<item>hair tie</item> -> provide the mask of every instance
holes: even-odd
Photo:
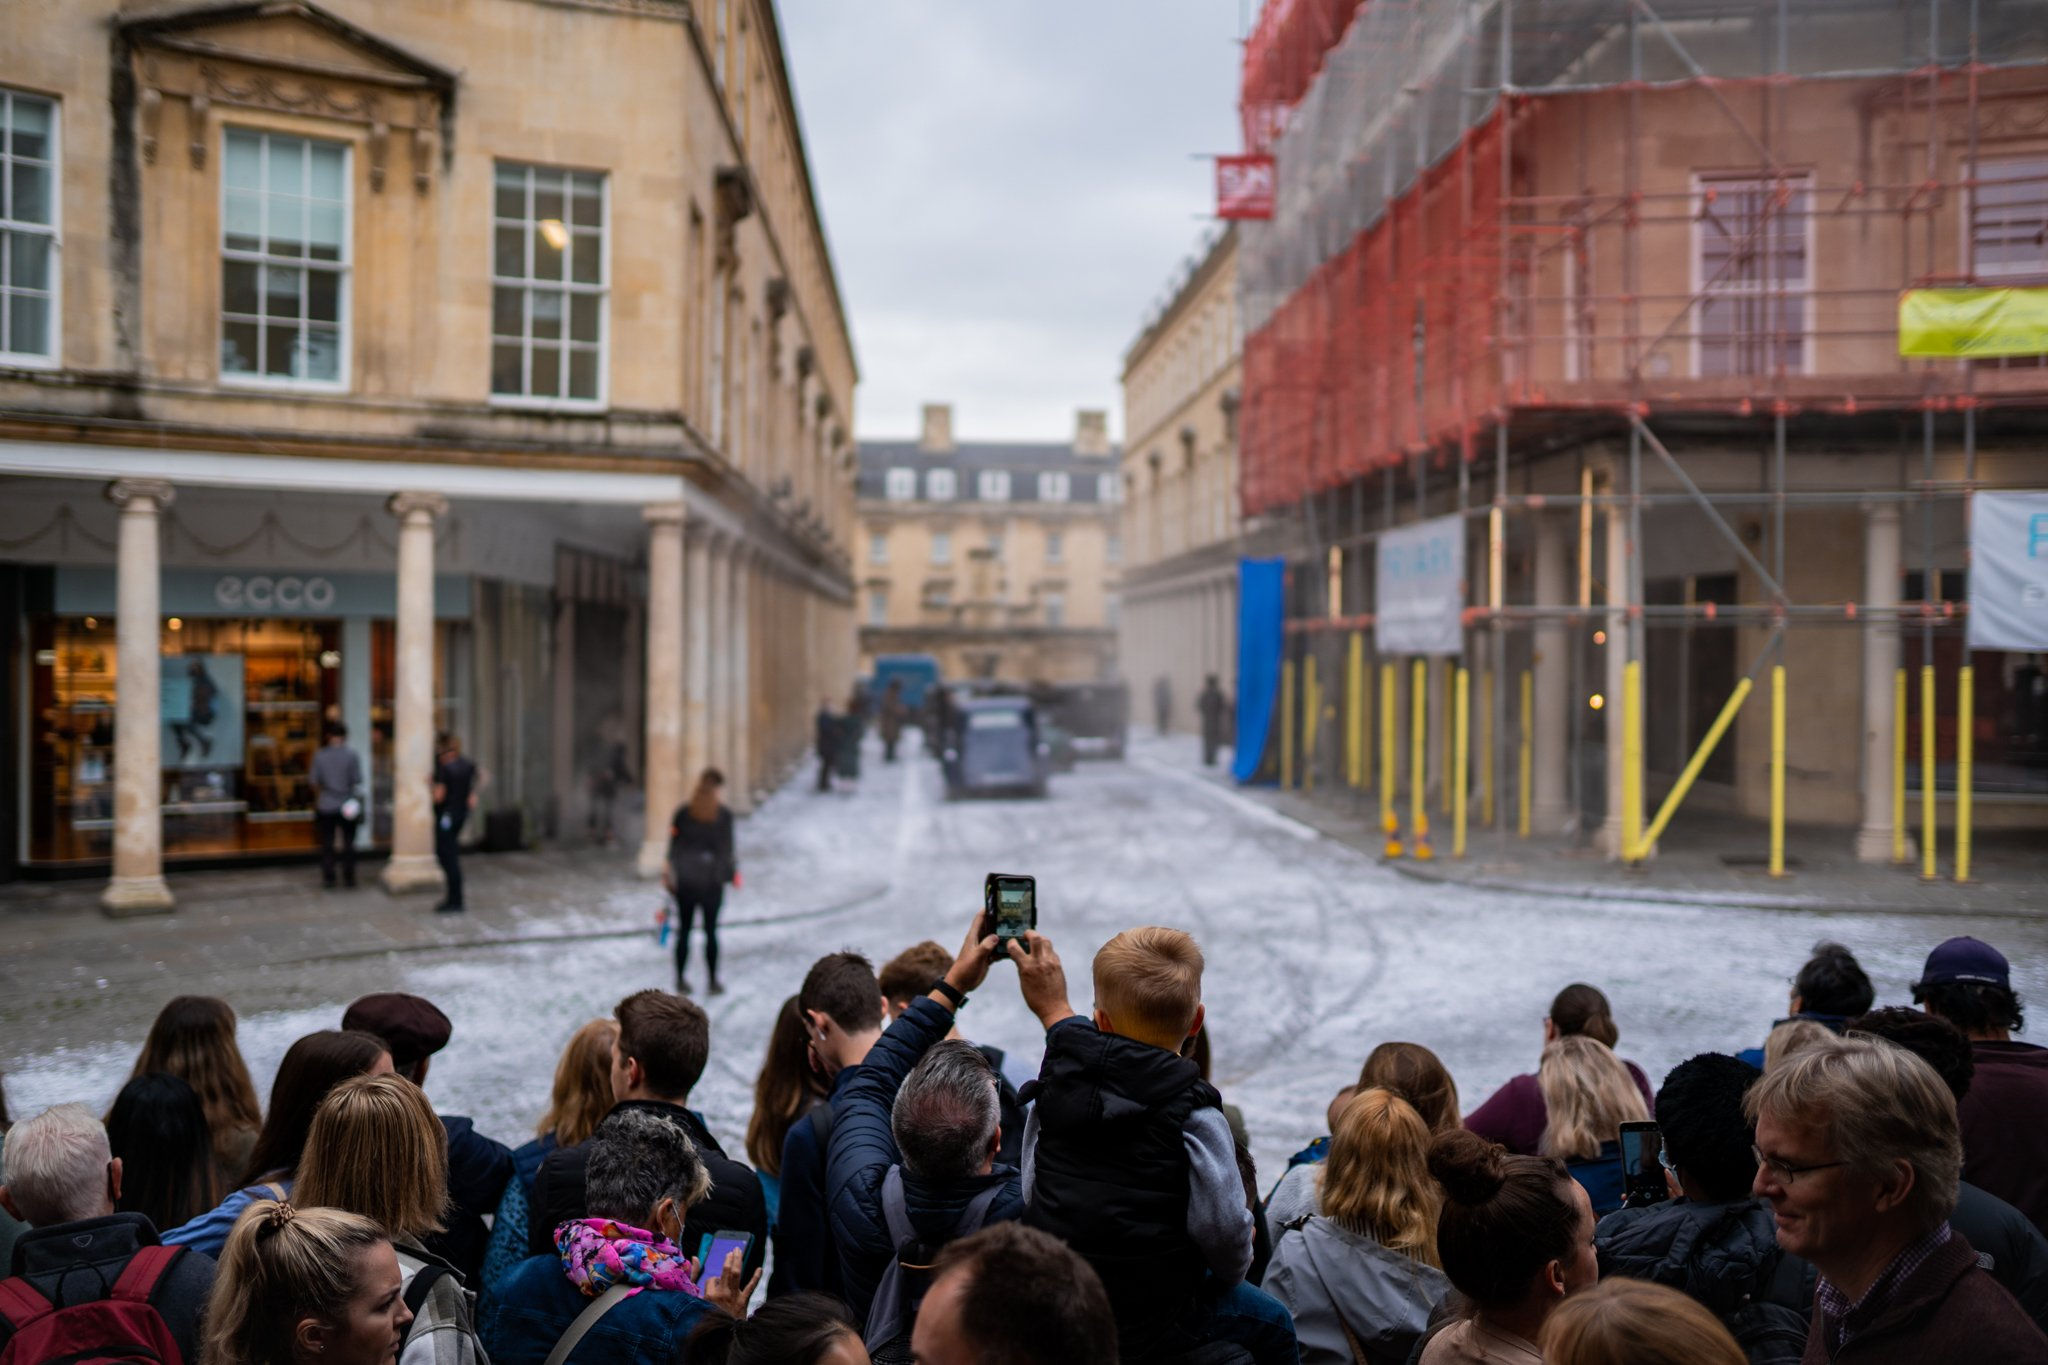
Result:
[[[286,1200],[279,1200],[274,1202],[268,1215],[270,1226],[274,1229],[281,1228],[289,1224],[297,1215],[295,1208]]]

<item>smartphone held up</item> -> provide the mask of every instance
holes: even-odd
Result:
[[[1014,939],[1024,951],[1030,950],[1025,932],[1037,929],[1035,878],[1031,875],[989,873],[984,880],[984,932],[995,934],[999,939],[998,950],[1007,957],[1007,943]]]

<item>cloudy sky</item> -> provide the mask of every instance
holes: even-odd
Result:
[[[913,435],[923,401],[952,401],[961,439],[1061,439],[1071,434],[1074,408],[1107,407],[1120,435],[1120,359],[1155,298],[1210,225],[1211,167],[1190,154],[1236,150],[1235,94],[1243,0],[781,0],[780,12],[811,163],[862,370],[856,422],[860,436]]]

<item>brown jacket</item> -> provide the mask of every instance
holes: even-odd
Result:
[[[1836,1352],[1830,1351],[1830,1335],[1818,1304],[1814,1310],[1802,1365],[1828,1365],[1832,1362],[1874,1365],[2048,1365],[2048,1340],[2027,1316],[2010,1294],[1978,1265],[1977,1254],[1962,1235],[1956,1233],[1896,1289],[1877,1317]]]

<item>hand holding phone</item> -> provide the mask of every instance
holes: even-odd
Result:
[[[1661,1160],[1662,1145],[1661,1131],[1655,1121],[1634,1121],[1621,1124],[1619,1134],[1620,1158],[1622,1166],[1624,1207],[1637,1208],[1667,1200],[1670,1196],[1665,1170]]]

